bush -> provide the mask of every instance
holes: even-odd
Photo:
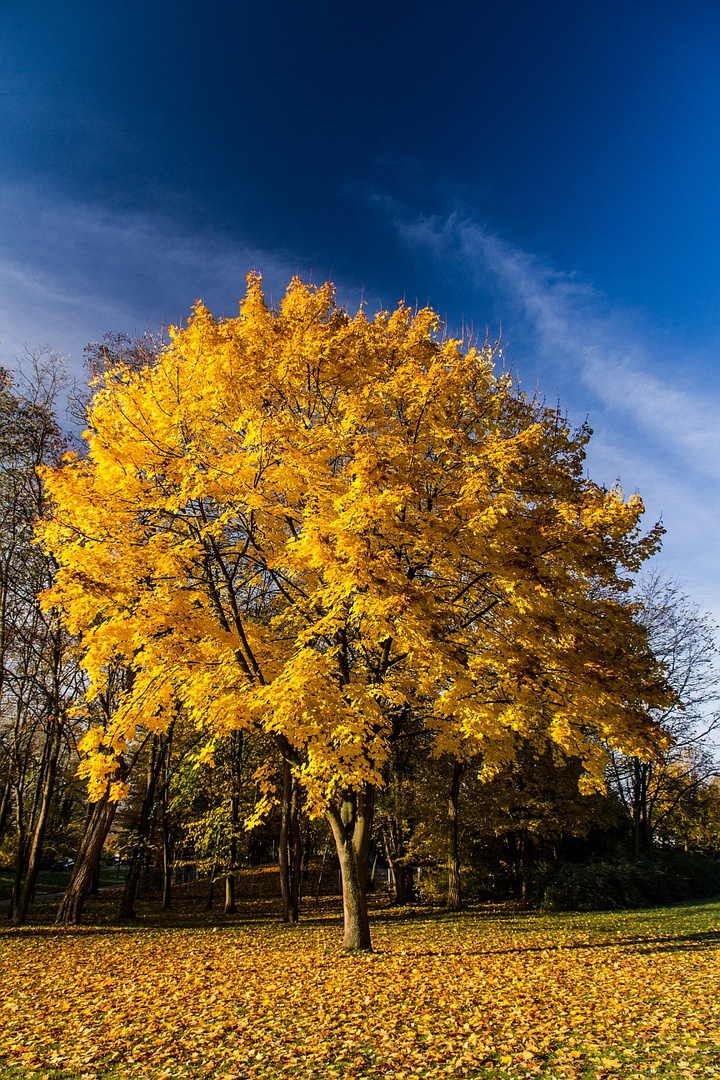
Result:
[[[658,854],[635,863],[621,859],[594,860],[579,864],[562,866],[548,873],[541,885],[541,905],[544,909],[560,911],[634,908],[706,898],[720,893],[720,864],[705,857],[676,852]]]

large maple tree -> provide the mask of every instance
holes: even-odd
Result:
[[[109,727],[84,740],[90,791],[99,796],[139,725],[161,731],[180,707],[212,740],[240,728],[262,729],[274,738],[317,812],[326,814],[335,838],[343,879],[346,947],[370,947],[364,881],[374,798],[391,742],[411,710],[430,730],[436,751],[465,759],[479,755],[487,774],[511,757],[517,734],[550,741],[583,761],[585,782],[602,783],[605,743],[639,755],[651,753],[659,735],[646,710],[667,694],[644,632],[621,597],[628,578],[658,545],[659,531],[640,535],[641,499],[595,485],[583,475],[587,429],[573,431],[558,410],[526,397],[509,375],[494,373],[494,351],[445,338],[432,310],[350,314],[337,305],[333,289],[292,282],[279,308],[267,307],[259,277],[252,275],[238,317],[216,321],[201,304],[154,363],[137,372],[120,366],[95,386],[86,454],[45,473],[55,510],[41,537],[61,566],[48,602],[62,607],[70,630],[82,637],[83,663],[98,687],[109,663],[127,663],[135,676]]]

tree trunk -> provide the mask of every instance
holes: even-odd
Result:
[[[391,870],[394,890],[394,903],[399,906],[405,906],[413,902],[414,896],[413,866],[409,866],[390,855],[385,854]]]
[[[532,873],[534,862],[534,847],[532,839],[524,829],[520,838],[520,855],[521,877],[522,882],[521,889],[522,900],[527,900],[530,896],[532,881]]]
[[[293,924],[297,923],[299,915],[299,890],[302,871],[302,846],[299,822],[299,794],[297,778],[292,775],[292,770],[289,762],[283,761],[283,787],[282,810],[279,844],[279,869],[284,922]]]
[[[5,785],[0,803],[0,838],[3,834],[7,824],[11,802],[12,785],[9,780]]]
[[[235,914],[237,910],[235,899],[235,872],[225,875],[225,891],[224,914]]]
[[[447,908],[452,911],[459,911],[462,906],[460,867],[458,844],[458,810],[460,783],[465,767],[464,763],[456,760],[453,767],[453,773],[448,801],[447,844],[447,867],[448,877],[447,900]]]
[[[392,881],[395,894],[394,903],[400,906],[404,906],[413,901],[414,892],[413,868],[406,863],[406,850],[403,833],[403,827],[396,817],[388,816],[382,829],[381,833],[385,856],[392,873]]]
[[[60,905],[56,919],[56,924],[79,924],[86,898],[91,889],[93,873],[114,818],[118,803],[109,801],[107,792],[103,799],[94,804],[77,856],[75,867],[66,891]]]
[[[225,879],[225,895],[224,914],[235,914],[237,910],[235,899],[235,895],[237,852],[237,837],[239,825],[240,790],[240,773],[242,758],[243,736],[242,732],[234,731],[230,738],[230,756],[232,776],[231,813],[231,829],[228,873]]]
[[[237,828],[239,812],[237,795],[233,792],[232,801],[232,815],[229,860],[229,870],[225,878],[225,890],[224,915],[235,914],[237,910],[235,899],[235,887],[236,881],[235,877],[237,853]]]
[[[324,850],[315,893],[315,903],[319,903],[319,896],[322,884],[328,852],[328,844],[326,843]]]
[[[31,842],[25,883],[12,915],[12,921],[16,926],[25,922],[30,904],[33,898],[42,855],[43,844],[53,796],[59,756],[62,740],[62,726],[59,720],[51,718],[50,746],[47,758],[42,795]]]
[[[136,849],[131,856],[126,875],[123,892],[118,910],[118,919],[122,921],[133,921],[137,918],[134,906],[141,870],[141,853]]]
[[[379,856],[379,853],[376,849],[374,856],[371,870],[367,884],[367,892],[374,892],[375,888],[376,874],[377,865]]]
[[[170,910],[172,906],[172,894],[171,890],[172,878],[172,855],[170,837],[170,833],[167,816],[167,797],[164,793],[162,828],[163,854],[163,910]]]
[[[8,918],[12,919],[20,898],[22,879],[24,870],[26,849],[26,835],[25,830],[22,788],[18,787],[16,791],[16,813],[17,845],[18,845],[14,880],[8,910]]]
[[[372,950],[367,905],[366,885],[375,791],[369,786],[357,793],[348,793],[340,807],[330,806],[327,811],[327,818],[333,833],[339,861],[342,881],[344,925],[343,947],[349,950]]]
[[[633,773],[632,790],[633,800],[632,804],[633,822],[633,857],[635,861],[639,860],[643,855],[647,854],[652,844],[652,839],[649,824],[648,801],[648,790],[652,767],[651,763],[645,762],[638,758],[634,758],[632,762]]]
[[[124,889],[119,908],[118,918],[123,921],[136,919],[134,905],[144,857],[147,851],[156,809],[156,792],[163,768],[165,754],[169,739],[153,735],[147,773],[145,794],[141,806],[134,847],[132,852]]]
[[[101,854],[100,852],[94,867],[91,885],[91,895],[98,896],[100,892],[101,868]]]

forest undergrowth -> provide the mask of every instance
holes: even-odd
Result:
[[[453,916],[432,908],[394,909],[377,902],[373,916],[374,952],[349,955],[340,948],[340,914],[337,901],[307,902],[299,926],[282,926],[272,901],[260,889],[247,897],[235,916],[197,912],[198,900],[179,894],[174,912],[162,916],[146,901],[135,925],[111,926],[112,897],[106,893],[88,909],[88,924],[74,929],[52,927],[49,903],[35,908],[35,925],[0,930],[1,970],[0,1079],[5,1080],[104,1080],[214,1077],[223,1080],[414,1078],[458,1077],[509,1080],[522,1077],[571,1078],[720,1077],[720,902],[638,911],[552,914],[479,906]]]

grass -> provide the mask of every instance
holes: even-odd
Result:
[[[42,870],[38,875],[35,893],[37,899],[45,895],[51,895],[64,891],[70,879],[70,871],[54,872],[50,870]],[[116,866],[101,867],[100,876],[100,887],[117,885],[118,879],[122,883],[125,868],[120,867],[120,877]],[[11,895],[14,879],[14,873],[6,870],[0,872],[0,903],[8,901]]]
[[[305,904],[300,925],[286,928],[278,920],[274,870],[267,868],[242,878],[243,903],[235,917],[197,910],[202,900],[178,887],[175,912],[162,916],[155,903],[141,901],[137,925],[111,926],[113,898],[105,894],[90,904],[86,926],[70,930],[51,927],[52,904],[38,905],[33,927],[0,930],[1,1080],[107,1080],[216,1077],[225,1080],[349,1080],[355,1078],[514,1080],[527,1077],[626,1080],[642,1077],[720,1077],[720,903],[707,902],[637,911],[551,914],[480,906],[454,917],[438,909],[393,910],[382,897],[373,902],[373,954],[347,955],[339,948],[340,918],[337,897]]]

